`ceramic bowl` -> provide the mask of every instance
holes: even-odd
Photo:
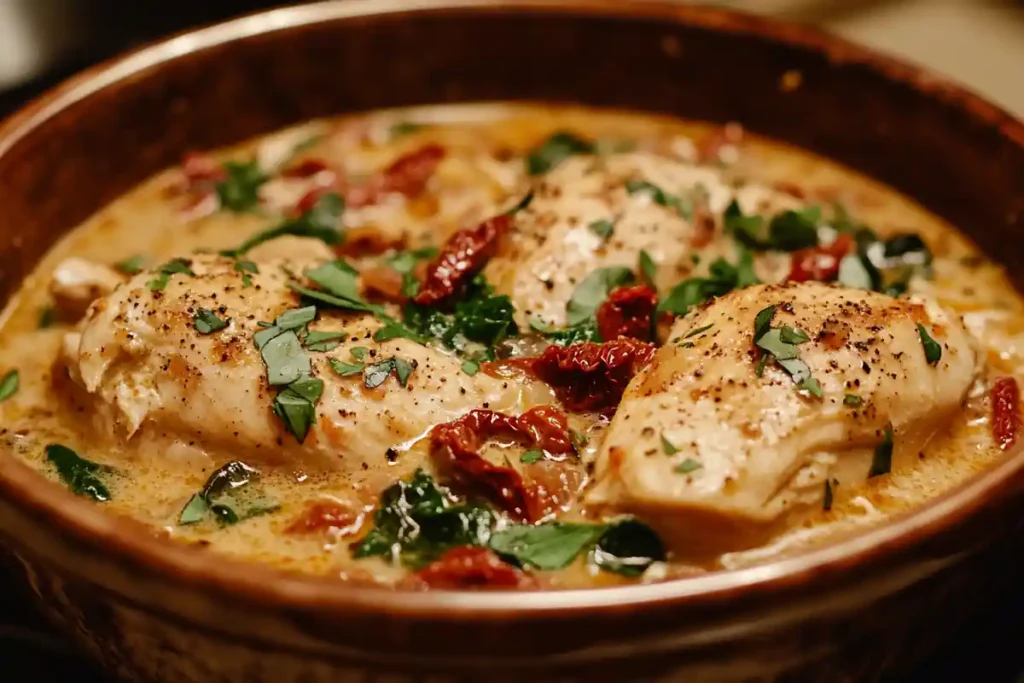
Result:
[[[813,30],[720,10],[653,1],[344,0],[272,11],[185,34],[92,69],[57,88],[0,126],[0,293],[6,298],[58,236],[149,175],[176,162],[185,150],[228,144],[309,118],[399,105],[490,100],[564,101],[659,112],[719,122],[736,120],[753,131],[832,157],[894,186],[962,229],[1020,280],[1024,270],[1024,126],[995,107],[938,77]],[[303,683],[350,681],[626,681],[869,680],[898,672],[928,652],[961,618],[980,606],[1019,570],[1024,457],[1017,453],[918,511],[850,540],[762,566],[656,585],[556,593],[405,593],[349,586],[329,579],[288,575],[158,540],[141,525],[113,516],[43,480],[13,458],[0,453],[0,536],[44,610],[113,673],[130,681]]]

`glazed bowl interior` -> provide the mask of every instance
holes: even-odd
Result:
[[[185,151],[223,146],[311,118],[403,105],[513,100],[575,103],[661,113],[716,122],[738,121],[750,130],[836,159],[902,191],[962,230],[1008,269],[1018,288],[1024,283],[1024,248],[1011,248],[1024,225],[1024,128],[1011,117],[952,84],[817,32],[723,11],[668,3],[603,0],[566,4],[539,2],[345,0],[273,11],[184,35],[91,70],[65,84],[0,127],[0,292],[7,300],[42,255],[63,233],[152,173],[175,163]],[[471,613],[478,618],[554,618],[565,608],[611,612],[653,603],[713,609],[724,595],[750,606],[795,589],[823,596],[890,568],[889,581],[898,583],[934,569],[928,562],[897,572],[911,552],[943,564],[967,547],[950,539],[951,528],[1002,530],[1015,523],[991,511],[1016,491],[1024,458],[1013,453],[997,466],[914,513],[850,540],[767,565],[657,585],[560,593],[514,595],[439,593],[406,595],[345,585],[328,579],[291,576],[158,541],[141,525],[113,517],[42,480],[12,458],[0,458],[0,511],[4,540],[18,551],[41,555],[98,584],[116,583],[98,557],[116,557],[117,568],[147,590],[144,600],[168,585],[187,583],[196,590],[319,613],[374,613],[452,619]],[[782,88],[796,77],[799,88]]]

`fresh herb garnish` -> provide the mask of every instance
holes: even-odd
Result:
[[[290,235],[317,238],[331,245],[343,242],[344,234],[339,226],[339,222],[344,210],[344,202],[340,195],[333,193],[327,193],[320,197],[312,207],[296,219],[286,221],[275,227],[257,234],[247,240],[236,249],[222,252],[223,255],[236,257],[244,254],[258,245],[284,235]]]
[[[317,309],[314,305],[301,308],[287,310],[277,317],[273,324],[259,323],[262,329],[254,334],[254,342],[258,350],[262,350],[269,341],[289,330],[301,330],[316,318]]]
[[[18,391],[20,384],[20,374],[18,369],[10,369],[0,380],[0,402],[7,400]]]
[[[226,161],[221,165],[226,175],[225,179],[216,184],[216,192],[222,208],[238,213],[249,212],[258,206],[259,200],[258,192],[260,188],[269,178],[256,161],[246,162]]]
[[[692,220],[694,211],[693,202],[678,196],[667,193],[661,188],[647,181],[641,180],[631,180],[626,183],[626,190],[630,195],[641,194],[649,194],[656,204],[674,210],[678,215],[687,220]]]
[[[757,215],[745,215],[735,199],[726,209],[723,218],[725,229],[733,235],[735,239],[749,249],[760,251],[767,250],[793,251],[818,245],[818,228],[822,220],[822,212],[819,206],[811,206],[798,210],[787,210],[773,216],[768,222],[767,236],[764,232],[765,217]]]
[[[848,254],[841,259],[838,272],[838,282],[850,288],[870,290],[874,289],[876,281],[870,262],[860,254]]]
[[[608,527],[602,525],[580,524],[554,522],[535,526],[529,525],[515,525],[494,533],[490,540],[490,547],[501,555],[514,560],[517,564],[542,570],[556,570],[564,568],[599,540]]]
[[[590,317],[577,325],[562,329],[557,329],[546,326],[535,320],[530,320],[530,326],[532,330],[540,334],[555,344],[561,346],[568,346],[589,341],[596,342],[601,342],[595,318]]]
[[[740,249],[735,266],[721,258],[715,260],[709,268],[709,276],[705,278],[691,278],[678,283],[658,304],[658,311],[670,313],[677,316],[684,316],[691,307],[700,305],[713,297],[722,296],[735,289],[740,289],[760,282],[753,269],[753,261],[751,253],[745,249]]]
[[[606,219],[593,221],[588,225],[588,229],[604,241],[608,240],[612,236],[614,229],[614,224],[610,221]]]
[[[923,324],[918,323],[917,327],[927,363],[931,365],[935,365],[941,360],[942,354],[942,350],[941,345],[932,338]]]
[[[596,146],[591,142],[580,138],[568,132],[557,132],[529,153],[526,158],[527,171],[529,175],[534,176],[546,173],[571,156],[593,154]]]
[[[696,328],[687,333],[684,338],[688,339],[692,338],[709,330],[714,327],[714,323],[712,323],[707,325]]]
[[[792,377],[798,388],[818,397],[822,397],[823,393],[817,380],[811,376],[810,368],[799,358],[798,345],[809,341],[809,336],[801,330],[793,328],[787,325],[780,328],[771,328],[770,324],[777,305],[771,305],[761,310],[755,317],[754,330],[754,344],[762,350],[762,356],[755,373],[760,377],[767,362],[770,357]]]
[[[130,275],[135,275],[143,270],[146,259],[144,255],[136,255],[114,264],[114,268],[123,273]]]
[[[409,377],[416,366],[415,361],[411,362],[398,357],[391,357],[366,366],[363,373],[365,388],[372,389],[381,386],[388,377],[393,373],[401,387],[406,387]]]
[[[691,458],[686,458],[685,460],[674,468],[674,471],[681,474],[688,474],[704,467],[701,463]]]
[[[663,543],[657,533],[647,525],[637,520],[630,518],[618,522],[607,528],[598,541],[592,553],[592,562],[603,570],[634,578],[640,576],[655,562],[666,561],[666,551]]]
[[[863,399],[859,396],[855,394],[844,394],[843,404],[850,406],[859,406],[863,403]]]
[[[191,261],[181,258],[175,258],[163,264],[157,268],[157,277],[148,281],[146,286],[152,291],[160,291],[164,289],[169,282],[171,274],[185,274],[191,276],[195,275],[191,268]]]
[[[316,306],[302,308],[288,310],[277,317],[272,325],[259,323],[264,328],[254,334],[254,342],[262,357],[267,369],[267,378],[269,386],[284,386],[275,397],[272,407],[273,411],[302,444],[315,419],[315,406],[322,393],[323,381],[311,377],[311,361],[301,344],[296,330],[302,330],[316,318]]]
[[[234,270],[242,273],[242,284],[243,288],[249,288],[252,284],[252,279],[250,274],[258,274],[259,272],[257,264],[251,261],[241,260],[235,262],[234,266]]]
[[[345,363],[336,359],[331,358],[328,361],[334,371],[343,377],[351,376],[359,374],[362,374],[365,368],[365,364],[361,362],[355,363]]]
[[[392,125],[390,128],[390,138],[394,139],[417,132],[426,128],[425,124],[408,121],[402,121]]]
[[[198,308],[196,313],[193,318],[193,324],[198,333],[204,335],[227,328],[230,319],[226,320],[219,317],[215,311],[203,308]]]
[[[240,461],[232,461],[215,471],[208,479],[201,490],[192,496],[181,512],[179,518],[179,524],[186,525],[198,523],[211,517],[221,525],[231,525],[250,518],[277,510],[279,506],[265,499],[256,484],[259,475],[257,470]]]
[[[57,310],[52,306],[46,306],[40,309],[37,325],[37,329],[45,329],[51,327],[56,322],[57,316]]]
[[[47,460],[54,465],[60,478],[74,494],[92,499],[98,502],[105,502],[111,499],[109,491],[99,476],[103,473],[112,472],[111,468],[93,462],[81,457],[73,450],[63,445],[57,444],[50,444],[45,447]]]
[[[571,327],[582,323],[593,316],[612,290],[620,286],[631,283],[634,279],[634,274],[629,268],[621,267],[607,267],[598,269],[592,272],[582,281],[578,284],[566,306],[568,325]]]
[[[541,449],[533,448],[525,451],[520,457],[520,461],[525,464],[534,464],[543,459],[544,453]]]
[[[339,308],[383,315],[383,308],[365,302],[359,294],[358,273],[344,261],[334,261],[306,271],[306,277],[323,289],[318,290],[309,288],[290,282],[289,287],[304,297]]]
[[[315,352],[326,352],[334,350],[345,336],[345,331],[310,331],[301,340],[307,350]]]
[[[646,250],[641,250],[639,256],[639,269],[642,280],[653,288],[655,284],[657,273],[657,265]]]
[[[666,436],[662,433],[660,437],[663,450],[667,455],[674,455],[680,450],[668,440]]]
[[[535,194],[534,190],[530,189],[519,201],[508,210],[506,211],[504,215],[513,217],[520,212],[527,208],[533,201]]]
[[[381,556],[393,562],[399,559],[407,566],[415,568],[425,565],[451,548],[461,546],[485,546],[490,537],[495,515],[487,508],[466,504],[458,504],[447,489],[439,486],[429,474],[419,469],[409,482],[400,481],[383,492],[369,533],[360,541],[350,546],[354,558]]]
[[[480,362],[470,359],[464,359],[461,365],[462,372],[470,376],[475,375],[480,369]]]
[[[322,380],[304,376],[296,380],[280,391],[275,398],[273,405],[273,411],[297,439],[301,444],[315,420],[315,407],[322,394],[323,386]]]
[[[420,249],[399,251],[383,259],[383,262],[397,272],[402,274],[411,273],[417,264],[422,261],[432,259],[438,255],[438,249],[430,247]]]
[[[893,431],[891,427],[886,427],[884,434],[884,440],[876,447],[868,476],[870,478],[889,473],[891,469],[893,450]]]

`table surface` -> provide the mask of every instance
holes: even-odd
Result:
[[[950,76],[1024,118],[1024,5],[1010,0],[722,0],[714,4],[770,14],[797,21],[815,23],[851,39],[900,56]],[[983,681],[987,683],[1024,683],[1024,652],[1020,651],[1024,627],[1024,586],[970,624],[965,624],[961,632],[911,678],[903,678],[900,683],[933,683],[937,681]],[[107,683],[107,679],[61,637],[51,632],[21,595],[0,590],[0,653],[6,671],[35,671],[35,680],[64,680],[79,683]],[[145,28],[89,55],[81,55],[77,64],[66,65],[62,72],[10,92],[0,92],[1,117],[75,69],[126,47],[135,39],[148,40],[159,34],[195,24],[220,19],[243,8],[265,7],[276,3],[257,0],[248,2],[227,1],[184,6],[189,12],[177,16],[169,9],[147,14]],[[122,25],[127,26],[129,17],[121,16]]]

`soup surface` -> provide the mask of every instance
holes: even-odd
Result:
[[[5,311],[0,346],[3,440],[9,454],[107,510],[140,520],[166,539],[288,569],[404,588],[562,588],[658,581],[753,564],[843,537],[935,497],[1001,457],[1017,436],[1024,309],[1003,273],[953,229],[897,194],[827,160],[743,133],[739,126],[713,127],[644,115],[560,107],[482,105],[381,112],[296,127],[223,152],[194,154],[102,210],[53,248]]]

